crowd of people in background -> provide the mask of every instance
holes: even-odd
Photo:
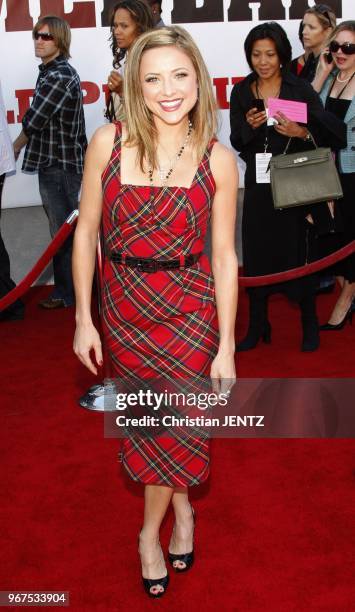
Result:
[[[149,0],[121,0],[113,6],[110,27],[113,68],[108,77],[107,124],[97,130],[87,148],[80,77],[69,62],[71,33],[66,21],[56,16],[41,17],[33,29],[35,54],[41,61],[33,100],[22,121],[22,129],[12,146],[6,129],[4,108],[0,97],[0,147],[5,152],[0,161],[0,195],[6,172],[13,171],[21,150],[25,148],[22,169],[38,174],[40,192],[52,236],[78,204],[79,192],[82,184],[80,213],[73,246],[70,238],[54,257],[54,292],[39,304],[44,309],[67,308],[76,302],[76,327],[73,348],[80,361],[95,375],[103,362],[101,339],[91,317],[91,300],[98,232],[101,225],[105,244],[102,301],[103,335],[115,380],[130,379],[137,389],[148,380],[178,381],[211,379],[214,390],[228,398],[236,379],[235,352],[254,349],[260,341],[271,343],[271,324],[268,314],[269,295],[281,292],[299,305],[302,332],[301,351],[310,352],[319,349],[321,331],[340,330],[351,317],[355,286],[355,254],[342,261],[329,274],[338,277],[342,289],[327,324],[319,325],[315,303],[319,279],[314,273],[295,280],[249,288],[249,326],[245,338],[235,347],[235,324],[238,296],[238,267],[234,236],[239,173],[233,152],[217,141],[217,107],[206,65],[192,37],[182,27],[165,27],[161,20],[161,2]],[[243,45],[251,73],[233,87],[230,103],[231,143],[246,164],[242,231],[244,276],[264,276],[303,266],[355,239],[355,21],[335,23],[335,12],[327,5],[317,5],[306,11],[299,31],[305,54],[292,61],[291,44],[284,29],[276,22],[262,23],[251,29]],[[138,541],[144,589],[150,598],[163,597],[169,585],[169,576],[160,542],[160,528],[170,503],[175,519],[166,557],[176,573],[189,571],[194,563],[195,512],[189,500],[189,487],[205,482],[209,473],[209,433],[194,425],[187,429],[179,427],[152,433],[144,427],[133,431],[126,427],[120,457],[130,478],[145,485],[145,507]],[[316,145],[333,150],[343,192],[342,200],[276,211],[265,161],[290,149],[298,154]],[[307,103],[307,123],[296,122],[279,110],[270,123],[269,102],[275,99]],[[5,245],[0,240],[1,296],[13,288]],[[23,303],[18,301],[1,314],[3,320],[23,317]],[[205,252],[205,237],[210,224],[212,249],[211,263]]]
[[[355,215],[351,200],[355,185],[355,21],[350,21],[337,25],[335,11],[329,5],[317,4],[305,11],[298,31],[305,53],[293,59],[290,43],[284,30],[276,23],[261,24],[252,29],[245,42],[245,54],[252,73],[233,88],[230,106],[232,144],[246,164],[242,234],[244,275],[258,276],[296,267],[325,255],[355,239]],[[38,173],[40,194],[52,237],[73,209],[77,208],[87,142],[79,75],[69,62],[71,33],[67,21],[55,16],[41,17],[32,32],[36,57],[41,60],[33,101],[23,118],[21,131],[10,152],[3,103],[0,108],[3,127],[1,131],[3,157],[0,168],[0,195],[6,173],[14,170],[14,160],[25,147],[22,170]],[[355,288],[355,256],[351,256],[333,268],[322,273],[319,286],[319,275],[310,275],[301,279],[249,290],[249,327],[246,337],[238,345],[239,351],[253,349],[261,339],[268,343],[271,339],[271,327],[267,312],[268,296],[280,291],[299,304],[303,332],[301,346],[302,351],[316,351],[320,342],[319,330],[340,330],[352,317]],[[281,214],[274,210],[270,185],[257,183],[255,157],[266,150],[274,155],[282,152],[288,138],[292,138],[294,151],[313,147],[309,134],[319,145],[330,146],[334,152],[344,195],[336,204],[289,210]],[[106,116],[110,123],[124,117],[123,85],[126,60],[135,41],[145,32],[164,26],[161,18],[162,2],[150,0],[121,0],[113,6],[110,23],[110,41],[113,57],[113,68],[107,79],[108,90]],[[71,266],[72,240],[68,239],[53,259],[54,287],[52,294],[40,303],[41,308],[53,309],[71,306],[74,302]],[[279,116],[277,126],[267,126],[268,97],[307,102],[309,121],[306,127]],[[327,323],[319,326],[316,310],[316,293],[326,287],[333,288],[337,276],[342,290]],[[1,238],[0,246],[1,256],[0,297],[15,287],[10,275],[8,254]],[[19,300],[0,315],[2,320],[23,318],[24,304]]]

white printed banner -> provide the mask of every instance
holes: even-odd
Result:
[[[21,117],[30,103],[38,72],[38,61],[34,55],[31,31],[40,14],[56,14],[68,19],[72,29],[71,62],[81,77],[84,94],[85,112],[88,137],[104,122],[103,112],[105,104],[103,88],[112,65],[112,56],[109,46],[109,29],[107,25],[107,14],[116,1],[92,0],[0,0],[0,76],[12,140],[17,136],[21,128]],[[315,5],[312,0],[260,0],[256,2],[245,0],[163,0],[163,19],[166,24],[176,23],[187,28],[196,41],[207,63],[214,85],[221,110],[220,140],[229,147],[229,98],[233,82],[239,77],[245,76],[249,70],[245,59],[243,46],[247,33],[260,21],[278,21],[286,30],[292,43],[294,57],[303,51],[297,36],[299,23],[306,7]],[[37,176],[23,173],[21,169],[22,155],[17,163],[17,172],[6,179],[2,207],[14,207],[40,205]],[[338,21],[355,18],[354,0],[329,0],[329,4],[336,10]]]

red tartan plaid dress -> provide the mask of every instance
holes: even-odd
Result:
[[[104,332],[115,375],[121,377],[135,375],[141,379],[158,378],[168,372],[177,379],[192,379],[202,375],[208,376],[211,362],[218,349],[218,332],[213,279],[208,258],[203,254],[195,265],[186,269],[146,272],[106,260],[104,268],[103,317]],[[128,256],[162,259],[177,259],[182,255],[198,253],[203,251],[215,188],[209,162],[213,141],[208,147],[200,163],[190,188],[174,187],[155,187],[120,184],[121,124],[117,123],[114,144],[110,160],[102,175],[103,193],[103,225],[105,248],[110,251],[120,251]],[[123,440],[122,450],[123,464],[132,478],[143,483],[176,487],[196,485],[204,481],[209,474],[209,439],[196,435],[167,437],[128,437]]]

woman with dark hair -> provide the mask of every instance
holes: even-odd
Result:
[[[336,16],[334,10],[326,4],[317,4],[305,11],[304,16],[300,24],[299,37],[304,48],[304,53],[292,61],[290,65],[291,72],[311,82],[313,81],[318,63],[320,54],[324,46],[325,42],[330,36],[332,31],[336,25]]]
[[[336,203],[336,212],[338,211],[343,222],[344,232],[335,236],[335,249],[355,240],[355,210],[354,203],[355,181],[355,20],[340,23],[333,33],[329,45],[322,53],[316,77],[313,83],[315,90],[319,92],[326,109],[345,122],[347,130],[347,146],[338,152],[336,160],[343,191],[343,198]],[[351,255],[336,266],[334,271],[338,275],[341,288],[341,292],[328,323],[321,326],[321,330],[328,331],[342,329],[348,319],[351,323],[352,313],[352,301],[355,296],[355,255]],[[326,57],[331,52],[332,62],[328,63]]]
[[[315,256],[314,229],[313,220],[309,215],[312,208],[303,206],[281,211],[275,210],[269,180],[269,174],[262,169],[263,162],[267,166],[266,154],[276,155],[282,153],[291,139],[289,150],[295,152],[313,148],[311,134],[317,142],[340,148],[345,144],[345,125],[325,111],[318,96],[310,85],[285,70],[291,58],[291,47],[285,31],[276,23],[271,22],[258,25],[250,31],[245,41],[245,54],[252,72],[241,82],[234,86],[230,102],[231,142],[246,164],[245,188],[242,228],[243,256],[244,272],[246,276],[256,276],[279,272],[306,264]],[[249,289],[249,328],[246,338],[236,347],[239,351],[253,349],[261,338],[270,343],[271,327],[267,317],[267,301],[270,294],[280,291],[299,304],[303,330],[302,351],[313,351],[319,347],[318,323],[315,306],[315,276],[308,276],[303,278],[282,283]],[[267,118],[268,101],[270,97],[306,102],[308,113],[308,125],[302,125],[290,120],[282,112],[276,115],[277,123],[273,126]]]
[[[123,62],[126,58],[128,51],[139,35],[154,27],[153,16],[150,7],[144,0],[121,0],[113,6],[110,22],[111,36],[110,36],[114,70],[112,70],[108,78],[108,86],[110,93],[107,100],[106,117],[111,121],[118,119],[120,106],[120,101],[123,88]]]

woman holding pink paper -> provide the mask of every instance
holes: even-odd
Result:
[[[285,31],[276,22],[259,24],[249,32],[244,45],[247,60],[252,71],[244,80],[234,86],[230,100],[231,142],[246,164],[245,188],[242,228],[243,258],[244,274],[249,277],[275,273],[301,266],[317,258],[315,237],[317,224],[311,223],[310,212],[317,221],[322,208],[324,216],[328,216],[327,206],[319,203],[313,207],[304,206],[280,211],[274,209],[269,176],[267,168],[270,157],[282,153],[291,137],[290,151],[297,152],[313,147],[310,132],[318,144],[338,149],[345,145],[345,124],[333,115],[325,111],[320,100],[311,85],[293,75],[285,68],[291,60],[291,47]],[[296,280],[260,287],[249,287],[249,328],[246,336],[236,349],[240,351],[249,350],[255,347],[261,338],[267,344],[271,339],[271,327],[267,314],[267,303],[269,295],[282,292],[300,305],[303,336],[301,346],[301,351],[315,351],[319,345],[319,336],[315,302],[316,279],[313,275]],[[291,120],[282,112],[276,113],[277,125],[269,124],[266,111],[270,97],[292,102],[303,102],[307,104],[307,125]]]

